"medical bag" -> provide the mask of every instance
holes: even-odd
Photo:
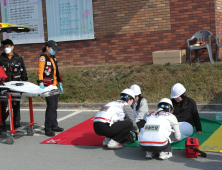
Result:
[[[0,85],[4,85],[4,82],[7,77],[7,76],[2,66],[0,66]]]
[[[62,74],[59,74],[60,82],[62,82]]]
[[[186,157],[189,158],[197,158],[200,152],[201,156],[206,157],[207,155],[206,153],[199,150],[199,142],[198,138],[188,137],[187,137],[185,145]]]
[[[46,77],[44,78],[43,79],[43,84],[46,86],[52,85],[52,79],[47,77]]]

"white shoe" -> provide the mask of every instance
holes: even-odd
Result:
[[[172,157],[172,152],[160,152],[159,155],[159,159],[164,160],[164,159],[168,159],[168,158]]]
[[[152,152],[150,152],[146,151],[146,159],[152,159],[153,157],[154,156],[158,153]]]
[[[107,147],[107,148],[112,149],[120,149],[124,147],[117,142],[112,139],[108,142]]]
[[[107,138],[107,137],[103,140],[103,144],[102,142],[103,146],[107,146],[108,142],[112,139],[111,138]]]

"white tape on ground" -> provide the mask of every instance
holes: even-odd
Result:
[[[89,111],[87,110],[80,110],[82,111],[77,111],[70,114],[61,118],[57,119],[58,123],[59,122],[66,119],[78,114],[85,111]],[[36,131],[34,132],[40,131],[44,129],[44,125],[38,128],[33,129]]]
[[[99,110],[100,109],[96,110],[89,110],[75,109],[57,109],[58,112],[63,111],[70,111],[68,112],[73,111],[91,111],[98,112]],[[33,109],[33,111],[44,111],[47,109]],[[29,109],[19,109],[22,111],[29,111]]]
[[[90,111],[94,111],[93,112],[97,110],[84,110],[80,109],[82,110],[78,109],[80,110],[56,110],[59,111],[76,111],[72,113],[63,117],[58,119],[57,121],[60,122],[73,116],[78,114],[82,112]],[[40,127],[33,129],[36,130],[34,131],[39,133],[36,133],[38,134],[34,133],[34,136],[45,136],[45,134],[39,131],[44,130],[44,125]],[[18,131],[18,132],[13,135],[19,136],[23,136],[28,134],[25,132]],[[45,109],[33,109],[33,110],[38,111],[42,111],[44,110],[45,112]],[[2,134],[7,134],[7,132],[2,132]],[[23,110],[30,110],[28,109],[20,109]],[[55,133],[58,134],[60,133]]]
[[[25,132],[18,132],[13,134],[15,135],[13,136],[24,136],[28,134]],[[40,133],[38,134],[34,133],[34,136],[45,136],[45,134],[44,133]],[[7,135],[9,133],[7,132],[3,132],[1,133]]]
[[[80,111],[76,111],[70,114],[58,119],[57,121],[60,122],[73,116],[85,111],[91,111],[89,110],[78,110]],[[28,134],[25,132],[19,132],[19,131],[13,135],[19,136],[23,136]],[[38,132],[44,129],[44,125],[40,127],[34,129],[36,133],[37,132]],[[34,136],[45,136],[45,134],[37,134],[35,133]],[[2,134],[7,134],[7,132],[2,132]]]

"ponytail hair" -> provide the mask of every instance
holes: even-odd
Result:
[[[46,47],[43,47],[42,52],[46,52]]]
[[[140,106],[141,101],[143,98],[141,95],[141,94],[138,95],[139,99],[137,103],[136,110],[137,111],[138,111]]]

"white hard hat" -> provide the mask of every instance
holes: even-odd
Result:
[[[133,91],[134,90],[128,89],[124,89],[120,94],[124,93],[125,94],[130,96],[128,97],[133,97],[131,98],[135,99],[135,95]],[[126,95],[126,97],[127,97],[127,96]]]
[[[131,86],[130,89],[133,90],[135,95],[137,95],[141,94],[141,90],[139,86],[135,84]]]
[[[184,92],[185,94],[186,89],[185,88],[182,84],[178,83],[176,83],[176,84],[172,86],[171,90],[171,94],[170,97],[173,98],[177,98],[183,94]]]
[[[173,105],[171,100],[167,98],[165,98],[161,99],[158,103],[158,108],[159,108],[161,103],[166,103],[170,105],[171,107],[171,111],[173,109]]]

